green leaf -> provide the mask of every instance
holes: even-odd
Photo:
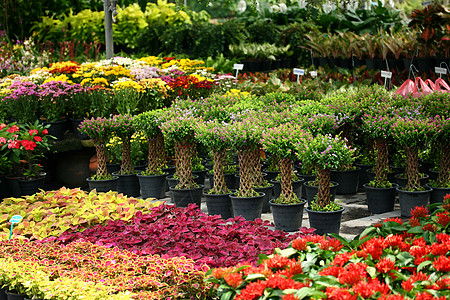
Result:
[[[285,249],[279,251],[279,254],[285,257],[289,257],[293,255],[296,255],[297,254],[297,250],[293,248],[289,247]]]
[[[249,274],[246,278],[247,281],[250,281],[258,279],[265,279],[265,276],[262,274]]]
[[[376,228],[372,226],[367,228],[359,235],[361,237],[368,236],[374,233],[375,231],[376,233]]]
[[[367,273],[373,278],[375,278],[377,274],[377,271],[375,267],[368,266],[366,269]]]
[[[326,298],[326,294],[315,289],[307,287],[303,287],[295,293],[295,296],[300,299],[309,298],[320,299],[324,299]]]
[[[234,297],[234,293],[233,291],[229,291],[227,292],[223,294],[222,294],[220,299],[223,300],[230,300]]]
[[[407,231],[407,233],[416,234],[422,234],[424,232],[420,226],[416,226],[411,228]]]
[[[424,268],[430,265],[432,265],[432,261],[428,260],[425,261],[420,264],[419,265],[417,268],[417,272],[421,271]]]

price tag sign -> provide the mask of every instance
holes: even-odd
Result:
[[[237,70],[236,71],[236,75],[235,76],[237,79],[239,71],[239,70],[243,70],[243,68],[244,64],[235,64],[233,65],[233,69]]]
[[[243,70],[243,68],[244,64],[234,64],[233,67],[233,69],[238,70]]]
[[[381,71],[381,77],[389,79],[393,78],[392,77],[392,72],[386,71]]]
[[[9,241],[12,237],[13,228],[14,224],[18,224],[22,219],[22,216],[18,215],[14,215],[10,220],[11,225],[10,232]]]
[[[443,75],[447,74],[447,70],[446,68],[436,67],[435,68],[435,73],[439,74],[443,74]]]
[[[299,75],[302,76],[305,74],[305,70],[303,69],[294,68],[293,70],[293,74],[299,76]]]
[[[19,223],[22,219],[22,216],[18,215],[14,215],[10,220],[10,223],[15,224]]]
[[[432,1],[423,1],[422,3],[422,7],[423,5],[424,7],[432,4]]]
[[[311,77],[315,78],[315,77],[319,76],[318,75],[317,71],[311,71],[310,73]]]

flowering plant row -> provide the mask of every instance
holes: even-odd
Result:
[[[445,203],[430,215],[426,209],[418,208],[412,212],[413,217],[409,221],[404,223],[398,218],[388,219],[383,223],[370,227],[350,243],[342,239],[328,238],[321,236],[308,236],[292,241],[289,247],[282,250],[278,249],[270,256],[262,255],[258,267],[242,264],[231,267],[218,268],[208,271],[208,281],[214,283],[218,297],[222,299],[284,299],[293,300],[307,297],[325,299],[435,299],[444,300],[450,296],[450,245],[450,236],[448,232],[450,224],[450,195],[446,195]]]
[[[26,293],[30,296],[49,299],[192,299],[205,299],[209,291],[209,284],[203,282],[207,267],[199,268],[192,260],[180,257],[165,259],[156,256],[140,256],[128,251],[96,245],[86,242],[77,242],[64,246],[56,243],[25,242],[16,239],[6,242],[0,242],[0,284],[12,290]]]
[[[285,247],[295,238],[313,232],[305,229],[298,233],[289,235],[281,231],[273,231],[264,227],[269,224],[260,220],[253,222],[244,220],[240,217],[224,220],[217,216],[209,216],[199,210],[195,205],[191,204],[188,208],[178,208],[172,205],[162,205],[155,207],[148,213],[136,212],[133,218],[128,221],[123,220],[111,221],[105,224],[100,224],[87,229],[82,225],[74,227],[57,237],[50,237],[45,241],[58,241],[65,244],[78,240],[82,240],[109,247],[115,247],[128,250],[140,255],[153,255],[157,254],[164,258],[177,257],[187,257],[195,260],[198,265],[206,264],[213,267],[222,266],[229,266],[244,262],[255,263],[257,259],[254,253],[258,252],[269,254],[276,248]]]
[[[13,230],[13,236],[32,239],[41,239],[51,236],[58,236],[67,230],[76,228],[80,230],[83,228],[90,227],[108,220],[129,220],[134,217],[135,212],[140,211],[146,213],[150,212],[152,207],[159,204],[146,201],[142,199],[128,198],[116,192],[100,193],[92,192],[88,193],[79,189],[72,189],[62,188],[58,190],[37,193],[31,196],[26,196],[22,198],[6,198],[0,205],[0,240],[8,239],[10,231],[8,220],[14,215],[22,215],[23,221],[16,225]]]

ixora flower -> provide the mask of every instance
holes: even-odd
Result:
[[[44,150],[49,150],[48,140],[53,137],[48,135],[48,129],[37,121],[33,124],[23,125],[17,125],[14,123],[8,125],[4,124],[0,124],[0,156],[8,158],[6,160],[12,164],[10,166],[12,174],[16,175],[24,179],[32,179],[37,178],[41,175],[42,167],[39,163],[39,159],[40,159]]]
[[[258,266],[238,264],[233,267],[214,268],[207,272],[207,281],[215,284],[214,290],[219,298],[229,297],[229,299],[259,299],[263,297],[270,299],[304,299],[307,292],[309,298],[326,299],[399,299],[403,300],[422,299],[444,300],[448,298],[450,279],[449,275],[450,269],[449,245],[450,239],[447,228],[435,224],[435,216],[448,212],[442,204],[430,215],[424,215],[424,211],[417,211],[413,215],[420,215],[420,225],[416,226],[398,219],[389,219],[376,226],[369,226],[363,233],[350,243],[324,236],[312,235],[293,240],[290,247],[283,249],[278,249],[272,254],[261,258]],[[436,225],[436,232],[425,232],[421,227],[430,227],[430,225]]]

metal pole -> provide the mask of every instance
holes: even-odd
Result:
[[[113,30],[112,26],[113,22],[112,17],[112,12],[110,9],[110,0],[103,0],[104,2],[105,25],[105,37],[106,55],[106,59],[110,59],[113,58],[114,54],[113,39]]]

